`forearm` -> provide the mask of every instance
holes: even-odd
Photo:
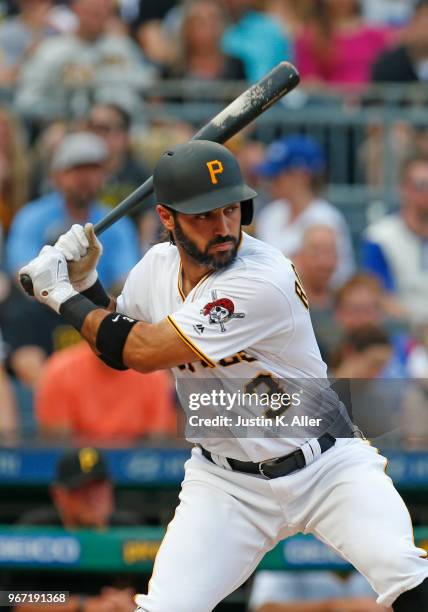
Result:
[[[90,346],[95,352],[99,352],[97,348],[97,337],[99,329],[101,323],[105,318],[105,317],[114,312],[109,309],[104,309],[98,308],[88,314],[84,321],[83,325],[80,331],[83,338],[87,341]]]
[[[118,369],[126,369],[130,367],[138,371],[147,372],[155,369],[150,358],[151,353],[148,349],[149,342],[145,337],[144,331],[138,335],[138,341],[132,343],[133,350],[126,352],[133,357],[125,360],[125,346],[135,327],[146,329],[154,327],[116,312],[111,312],[105,308],[99,308],[83,295],[75,295],[61,305],[60,313],[67,322],[75,327],[90,346],[93,351],[111,367]]]
[[[45,246],[37,257],[20,270],[20,275],[26,274],[32,279],[35,298],[61,315],[66,322],[77,330],[101,359],[111,367],[121,370],[130,367],[141,372],[149,372],[195,361],[199,358],[199,354],[181,338],[167,318],[157,323],[145,323],[111,310],[115,305],[98,281],[93,282],[80,293],[71,284],[64,254],[54,247]]]
[[[90,288],[80,292],[83,296],[90,300],[93,304],[110,312],[115,312],[117,303],[116,299],[111,296],[107,293],[98,279]]]
[[[116,310],[117,304],[117,300],[114,298],[110,296],[110,302],[106,309],[107,310],[110,312],[115,312]]]
[[[76,294],[61,305],[60,312],[67,322],[75,327],[98,355],[109,365],[117,369],[123,369],[130,368],[143,373],[174,367],[180,364],[198,360],[196,354],[180,339],[167,319],[154,324],[136,320],[116,312],[111,313],[106,309],[97,307],[84,297]]]
[[[140,372],[149,372],[157,369],[156,364],[156,359],[159,354],[159,346],[151,339],[152,335],[149,330],[152,326],[149,324],[139,321],[130,331],[122,350],[122,360],[125,366]],[[104,309],[97,309],[90,313],[85,320],[81,330],[81,334],[95,352],[100,353],[100,338],[99,333],[101,324],[107,316],[112,313]]]

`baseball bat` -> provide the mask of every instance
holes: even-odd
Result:
[[[277,101],[296,87],[301,79],[295,66],[285,61],[279,64],[260,80],[241,94],[223,110],[213,118],[193,136],[191,140],[208,140],[222,144],[228,140],[265,111]],[[152,176],[120,203],[99,222],[94,227],[95,234],[99,235],[127,213],[139,204],[154,191],[153,180]],[[31,278],[25,274],[20,276],[21,284],[28,295],[34,295]]]

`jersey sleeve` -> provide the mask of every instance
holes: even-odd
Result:
[[[168,320],[182,340],[192,348],[198,357],[212,367],[216,367],[214,362],[266,341],[265,350],[282,351],[290,338],[294,328],[293,314],[289,301],[283,291],[272,283],[246,278],[232,278],[225,281],[214,290],[208,291],[201,297],[193,302],[186,303],[177,311],[168,316]]]

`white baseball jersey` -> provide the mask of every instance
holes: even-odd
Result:
[[[180,495],[180,503],[159,550],[147,595],[137,595],[136,602],[142,612],[212,612],[219,602],[249,577],[265,553],[281,539],[299,532],[312,533],[356,566],[379,594],[378,603],[389,606],[401,592],[419,584],[428,574],[424,551],[414,546],[409,516],[403,503],[384,471],[385,461],[374,449],[359,439],[337,439],[335,445],[296,473],[270,480],[228,469],[219,459],[226,457],[256,461],[281,456],[297,446],[308,447],[303,440],[284,437],[202,436],[188,436],[217,455],[213,464],[195,447],[185,466],[185,478]],[[208,389],[216,384],[221,389],[236,389],[236,383],[256,384],[261,373],[265,382],[276,378],[326,381],[326,367],[320,357],[313,332],[304,291],[290,261],[274,248],[244,234],[236,260],[230,267],[206,276],[185,298],[180,287],[180,259],[176,248],[167,244],[156,245],[132,271],[118,301],[118,311],[153,324],[167,317],[177,333],[194,351],[198,360],[174,369],[179,397],[186,396],[186,387]]]
[[[185,297],[181,289],[181,266],[177,248],[167,243],[155,245],[131,272],[118,302],[118,312],[152,324],[167,318],[181,339],[193,349],[199,361],[174,368],[178,395],[183,405],[188,404],[189,394],[219,387],[234,393],[238,387],[249,392],[286,391],[277,380],[326,380],[326,366],[321,358],[310,319],[307,298],[293,265],[279,250],[244,233],[237,258],[228,268],[206,275]],[[258,461],[286,454],[302,444],[307,439],[321,435],[328,427],[321,428],[315,436],[306,436],[295,429],[296,438],[273,437],[266,433],[267,438],[251,436],[251,429],[228,435],[201,434],[201,428],[186,433],[189,440],[200,443],[213,453],[242,460]],[[264,411],[259,407],[244,402],[243,414],[258,416]],[[203,413],[213,416],[219,409],[214,406],[205,406]],[[315,416],[319,408],[319,403],[309,408],[305,404],[305,412]]]

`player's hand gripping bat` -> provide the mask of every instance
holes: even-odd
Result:
[[[209,140],[222,144],[228,140],[260,115],[278,100],[296,87],[300,80],[297,69],[290,63],[284,61],[279,64],[259,81],[250,87],[238,97],[194,135],[192,140]],[[154,191],[153,177],[150,177],[124,200],[120,203],[99,222],[93,227],[97,236],[139,204]],[[20,275],[20,281],[27,294],[34,295],[31,278],[27,275]]]

